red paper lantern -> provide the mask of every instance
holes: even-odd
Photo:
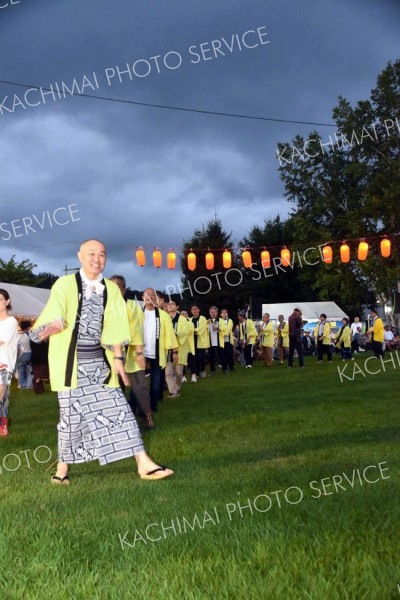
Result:
[[[359,243],[358,250],[358,259],[362,261],[366,260],[368,254],[369,248],[369,244],[363,241]]]
[[[205,257],[205,261],[207,270],[213,270],[214,268],[214,255],[212,252],[208,252]]]
[[[196,256],[191,250],[187,257],[187,264],[188,268],[190,271],[194,271],[196,268]]]
[[[333,253],[332,248],[331,246],[325,246],[322,248],[323,260],[326,264],[331,264],[332,262]]]
[[[157,248],[154,248],[153,255],[153,261],[154,267],[159,268],[162,266],[162,255],[161,251]]]
[[[230,251],[226,250],[223,253],[223,267],[227,269],[229,269],[231,268],[232,260],[232,255]]]
[[[385,238],[381,240],[380,247],[382,257],[384,257],[386,258],[390,256],[391,252],[391,242],[389,239]]]
[[[281,251],[281,260],[282,266],[290,266],[290,261],[291,255],[289,249],[288,250],[285,246]]]
[[[136,257],[137,263],[139,267],[144,267],[146,263],[145,254],[144,249],[141,247],[137,247],[136,252]]]
[[[270,268],[270,263],[271,263],[269,251],[265,250],[264,249],[261,253],[261,261],[263,268]]]
[[[167,255],[167,265],[168,269],[175,269],[176,263],[176,253],[171,248]]]
[[[348,263],[350,260],[350,249],[349,247],[344,241],[340,248],[340,254],[341,262],[346,263]]]
[[[245,268],[250,268],[252,264],[252,257],[250,251],[246,250],[244,250],[242,254],[242,258],[243,262]]]

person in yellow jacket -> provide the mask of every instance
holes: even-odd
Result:
[[[277,342],[277,351],[278,357],[280,364],[284,364],[284,360],[285,356],[289,351],[289,327],[288,322],[284,320],[284,316],[279,314],[278,319],[278,323],[276,332]]]
[[[125,384],[129,384],[122,355],[122,346],[129,342],[130,334],[126,308],[118,287],[102,275],[106,261],[106,252],[104,244],[97,240],[88,240],[81,244],[78,255],[81,265],[79,272],[59,278],[53,286],[47,304],[35,323],[31,333],[39,341],[50,337],[49,358],[51,388],[59,393],[60,421],[58,425],[58,464],[56,474],[51,478],[52,483],[59,485],[69,485],[68,465],[96,460],[102,465],[125,458],[135,456],[141,479],[159,479],[173,475],[172,470],[156,464],[145,452],[138,426],[118,382],[119,374]]]
[[[314,335],[317,342],[317,362],[322,364],[323,358],[323,353],[326,352],[327,356],[328,362],[332,362],[332,355],[331,340],[330,335],[331,329],[330,325],[327,321],[326,314],[320,314],[320,322],[316,326],[314,330]]]
[[[150,390],[151,408],[153,412],[157,411],[158,402],[162,400],[163,394],[163,379],[162,375],[167,363],[167,359],[171,358],[176,365],[178,361],[178,343],[173,328],[170,316],[167,312],[159,308],[157,294],[153,288],[147,288],[143,294],[144,309],[142,313],[144,337],[144,352],[150,368]]]
[[[351,345],[351,329],[349,326],[349,319],[343,317],[342,322],[342,326],[337,333],[335,337],[335,341],[336,347],[340,349],[343,362],[344,360],[349,359],[354,360],[352,356]]]
[[[234,372],[234,351],[233,322],[229,317],[228,311],[225,308],[220,310],[219,327],[219,341],[220,345],[224,350],[225,363],[230,372]]]
[[[238,315],[239,319],[239,340],[241,343],[243,349],[244,357],[246,364],[246,368],[252,368],[253,360],[253,347],[257,337],[257,332],[253,321],[247,318],[247,314],[245,310],[241,310]]]
[[[203,378],[206,377],[206,351],[209,347],[209,333],[207,320],[204,316],[200,315],[200,309],[195,303],[191,308],[192,320],[194,327],[195,352],[192,356],[190,368],[192,377],[191,378],[192,383],[196,383],[199,376]]]
[[[367,334],[371,335],[372,349],[374,353],[376,358],[384,355],[383,347],[384,335],[384,327],[382,319],[378,315],[377,310],[373,309],[370,312],[370,317],[372,320],[372,328],[368,329]]]
[[[182,353],[186,352],[186,365],[184,365],[182,380],[182,383],[187,382],[186,374],[188,367],[191,363],[192,358],[195,353],[194,326],[192,321],[189,317],[189,313],[185,310],[183,308],[180,312],[183,317],[188,321],[189,329],[189,333],[185,343],[181,350]]]
[[[270,315],[267,313],[265,313],[262,318],[262,325],[261,323],[259,338],[262,350],[262,358],[264,362],[267,367],[271,367],[273,360],[273,352],[275,337],[274,329],[274,325],[272,321],[270,321]]]
[[[183,316],[178,311],[178,306],[175,301],[170,300],[167,305],[167,310],[171,320],[178,345],[178,360],[175,364],[170,356],[166,366],[166,381],[170,394],[169,398],[175,398],[179,396],[180,392],[184,368],[187,364],[189,349],[188,338],[192,331],[193,325]]]
[[[146,429],[154,429],[155,427],[151,410],[149,389],[146,383],[143,333],[142,310],[138,300],[125,299],[126,291],[126,279],[121,275],[114,275],[109,279],[114,282],[119,288],[126,305],[127,312],[130,330],[130,339],[129,344],[126,349],[125,364],[125,369],[128,375],[131,387],[129,395],[128,402],[134,414],[144,418]],[[125,386],[120,379],[121,388],[125,391]]]

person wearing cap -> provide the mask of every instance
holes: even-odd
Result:
[[[246,368],[252,368],[253,360],[253,347],[257,337],[257,332],[253,321],[247,318],[246,310],[241,310],[238,315],[239,319],[239,339],[241,342],[244,354],[244,358],[246,363]]]
[[[371,309],[370,316],[373,322],[372,327],[368,329],[367,334],[371,336],[371,340],[372,348],[376,358],[383,357],[384,355],[383,347],[384,335],[384,328],[382,319],[379,317],[376,309]]]

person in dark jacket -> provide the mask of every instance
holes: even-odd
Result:
[[[295,350],[297,350],[299,365],[300,368],[304,368],[303,347],[301,339],[301,333],[303,325],[302,319],[302,315],[300,309],[295,308],[292,313],[289,317],[288,321],[289,329],[289,353],[288,364],[289,368],[293,368],[293,359]]]

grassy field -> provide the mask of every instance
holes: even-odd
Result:
[[[0,440],[0,501],[1,505],[0,570],[0,600],[129,599],[192,600],[329,599],[388,599],[400,597],[399,531],[400,451],[399,369],[386,365],[386,371],[340,382],[337,366],[343,367],[337,356],[334,364],[317,365],[314,358],[306,359],[306,370],[277,365],[268,370],[259,363],[252,370],[240,368],[230,377],[217,376],[184,386],[180,400],[164,400],[157,415],[157,431],[144,433],[145,446],[154,458],[176,469],[176,476],[163,482],[140,481],[130,459],[103,468],[94,463],[71,467],[71,486],[61,488],[50,485],[51,464],[56,458],[57,398],[52,392],[41,396],[13,389],[11,404],[11,436]],[[356,362],[365,373],[363,356]]]

